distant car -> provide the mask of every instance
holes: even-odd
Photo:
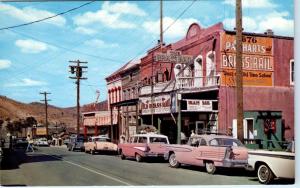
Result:
[[[70,143],[70,139],[64,139],[63,144],[68,145]]]
[[[45,138],[41,138],[37,139],[34,143],[34,145],[39,146],[49,146],[48,140]]]
[[[127,157],[134,157],[138,163],[139,162],[143,160],[142,159],[149,157],[160,157],[165,158],[167,151],[165,146],[169,144],[169,141],[167,136],[158,134],[150,133],[146,133],[148,134],[137,134],[132,136],[129,143],[121,143],[118,145],[118,149],[121,159],[125,159]]]
[[[70,137],[70,141],[67,146],[67,147],[69,151],[73,151],[77,150],[84,151],[84,138],[82,136],[78,136],[74,135],[76,136],[72,136]]]
[[[247,150],[241,142],[237,139],[228,136],[218,135],[195,135],[191,137],[186,145],[170,145],[167,147],[169,151],[169,161],[170,167],[176,168],[183,164],[198,166],[206,166],[206,171],[210,174],[214,174],[218,166],[219,167],[244,168],[247,164],[248,154]]]
[[[118,148],[119,147],[115,144],[111,142],[110,138],[104,135],[102,135],[98,136],[90,137],[87,142],[84,142],[85,153],[86,152],[90,152],[88,153],[94,154],[95,152],[108,151],[113,152],[117,152]]]
[[[21,137],[13,139],[13,148],[18,149],[26,149],[28,145],[28,140],[27,142],[26,137]]]
[[[263,184],[267,184],[271,183],[275,178],[295,179],[295,142],[291,142],[288,147],[287,151],[277,151],[255,150],[249,150],[249,152],[248,165],[246,169],[252,171],[256,171],[259,182]]]

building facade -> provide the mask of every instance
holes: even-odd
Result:
[[[152,77],[155,81],[153,86],[143,85],[140,90],[140,103],[142,123],[155,125],[161,133],[169,136],[171,142],[179,142],[180,132],[187,134],[192,130],[199,133],[208,132],[220,132],[225,133],[232,128],[233,137],[237,135],[236,114],[235,63],[235,32],[224,30],[223,25],[219,23],[208,28],[202,28],[197,24],[192,24],[189,28],[185,37],[181,40],[167,46],[161,51],[159,47],[153,49],[142,59],[140,80],[149,84],[149,72],[154,73]],[[293,49],[293,38],[278,36],[269,31],[263,34],[249,33],[243,33],[243,58],[244,112],[244,139],[250,143],[260,140],[260,144],[264,146],[271,140],[274,147],[280,145],[281,141],[294,139],[294,97],[293,74],[294,58]],[[164,70],[169,73],[170,80],[164,79]],[[162,71],[161,82],[157,79]],[[149,118],[149,114],[153,114],[154,118]],[[183,62],[186,58],[189,62]],[[150,64],[154,67],[149,68]]]
[[[235,66],[235,32],[225,30],[221,22],[207,28],[202,28],[195,22],[189,28],[184,38],[176,42],[166,45],[158,45],[148,51],[146,55],[139,60],[131,61],[106,78],[108,93],[108,104],[107,108],[110,112],[110,133],[113,139],[118,141],[121,134],[129,138],[129,136],[138,132],[141,127],[148,126],[155,126],[159,133],[169,136],[170,143],[180,143],[182,133],[189,137],[192,131],[199,134],[211,132],[220,133],[230,133],[237,138],[236,107]],[[285,140],[294,140],[294,39],[290,37],[278,36],[270,30],[262,34],[243,32],[243,78],[244,122],[243,127],[244,137],[243,141],[253,147],[279,148]]]

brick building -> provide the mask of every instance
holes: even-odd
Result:
[[[225,133],[232,129],[233,136],[237,137],[236,112],[235,62],[235,32],[225,30],[221,22],[207,28],[202,28],[195,22],[189,28],[185,37],[178,41],[167,45],[157,46],[149,50],[146,55],[139,60],[131,61],[106,78],[108,91],[108,107],[113,115],[111,121],[116,123],[112,128],[113,137],[118,141],[118,136],[125,133],[127,137],[133,134],[144,125],[155,126],[159,132],[168,136],[171,143],[180,143],[181,131],[188,137],[192,129],[198,133],[214,132]],[[244,123],[243,127],[244,135],[244,141],[254,147],[269,147],[270,142],[272,147],[280,147],[282,141],[294,139],[294,62],[293,58],[294,42],[292,37],[277,36],[269,29],[265,34],[243,32],[243,37]]]

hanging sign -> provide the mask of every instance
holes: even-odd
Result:
[[[163,62],[175,63],[184,64],[188,63],[194,60],[192,55],[183,55],[182,56],[181,51],[170,50],[166,53],[156,53],[154,56],[154,61]]]
[[[208,112],[213,111],[212,104],[212,100],[202,100],[190,99],[186,99],[187,105],[187,111],[195,111],[199,112],[198,111],[202,112],[204,111]]]

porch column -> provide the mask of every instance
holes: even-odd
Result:
[[[139,127],[138,122],[139,122],[138,119],[139,116],[138,111],[138,103],[137,101],[136,108],[136,134],[138,131],[138,125]]]
[[[181,142],[181,97],[179,93],[178,95],[178,108],[177,123],[177,144],[180,144]]]
[[[94,133],[96,137],[98,134],[98,128],[96,124],[95,125]]]
[[[110,111],[110,115],[111,119],[110,117],[111,122],[111,126],[110,133],[111,141],[113,141],[113,108],[111,105]]]
[[[87,136],[87,126],[84,126],[84,137],[86,140]]]
[[[160,135],[161,131],[161,119],[162,118],[158,117],[158,132]]]

